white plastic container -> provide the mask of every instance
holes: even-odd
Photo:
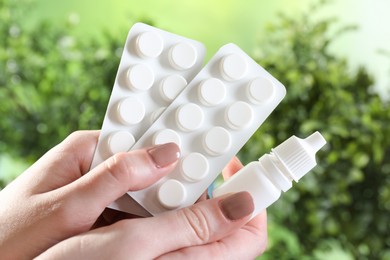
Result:
[[[251,195],[254,201],[255,207],[252,217],[256,216],[261,211],[266,208],[279,199],[282,190],[284,193],[292,187],[292,180],[297,181],[317,165],[315,155],[327,142],[319,132],[316,132],[305,139],[301,139],[294,136],[291,137],[272,150],[271,154],[266,154],[257,161],[248,164],[220,186],[213,191],[213,197],[216,197],[231,193],[243,191],[248,191]]]

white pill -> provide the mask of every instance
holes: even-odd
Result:
[[[250,105],[242,101],[237,101],[228,107],[225,114],[226,120],[228,124],[228,125],[234,129],[243,129],[247,127],[252,123],[254,115],[253,110]]]
[[[181,144],[181,139],[178,133],[170,129],[165,129],[158,131],[153,137],[153,144],[155,145],[168,143],[172,142],[176,143],[180,148]]]
[[[197,182],[202,180],[207,177],[207,176],[209,172],[209,164],[206,158],[206,157],[199,153],[192,153],[184,157],[181,163],[181,172],[184,178],[189,181],[192,182]]]
[[[195,48],[191,45],[187,43],[182,42],[175,45],[170,49],[169,54],[169,59],[170,63],[175,69],[180,70],[186,70],[192,67],[195,63],[197,59],[197,53]]]
[[[215,106],[219,104],[225,99],[226,95],[226,88],[224,83],[220,80],[216,78],[211,78],[201,82],[199,86],[199,91],[200,101],[205,105],[211,106]]]
[[[153,85],[154,81],[154,75],[153,71],[149,68],[149,66],[142,64],[137,64],[135,65],[130,67],[127,72],[127,81],[130,88],[136,91],[143,91],[147,90]]]
[[[137,38],[135,43],[136,49],[137,52],[140,57],[153,58],[154,58],[158,57],[161,53],[163,49],[163,40],[159,34],[154,32],[145,32],[140,34]]]
[[[167,77],[162,80],[160,86],[160,92],[162,97],[165,101],[169,102],[173,101],[182,90],[187,86],[187,82],[185,78],[180,75],[175,74]]]
[[[129,97],[124,99],[120,101],[117,107],[117,111],[118,119],[123,123],[129,125],[134,125],[142,121],[145,115],[145,108],[143,103],[136,98],[132,97]]]
[[[121,152],[125,152],[129,151],[132,146],[134,145],[135,141],[135,139],[133,135],[127,131],[116,131],[118,132],[111,133],[108,138],[107,141],[108,148],[109,150],[112,155]]]
[[[203,144],[205,149],[210,155],[215,156],[221,155],[225,153],[230,149],[231,145],[231,136],[227,130],[221,127],[214,127],[207,131],[206,133],[203,140]]]
[[[165,107],[161,107],[153,111],[150,115],[150,124],[153,124],[165,110],[167,108]]]
[[[186,189],[182,183],[176,180],[172,179],[170,179],[161,185],[158,191],[158,199],[163,206],[169,209],[173,209],[178,207],[181,206],[186,199],[187,195]]]
[[[266,78],[262,77],[260,77],[253,79],[249,84],[247,90],[248,97],[250,101],[256,104],[260,104],[265,103],[273,98],[275,91],[275,87],[272,81]]]
[[[204,115],[202,109],[197,105],[193,103],[189,103],[179,107],[176,113],[176,117],[177,123],[180,129],[184,131],[193,131],[199,128],[202,124],[204,119]]]
[[[233,81],[238,80],[242,78],[246,75],[248,69],[248,65],[244,57],[240,55],[236,54],[229,54],[222,59],[220,65],[220,69],[223,77],[227,80]]]

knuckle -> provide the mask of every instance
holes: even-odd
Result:
[[[71,134],[66,137],[64,141],[66,142],[64,143],[71,143],[76,141],[83,137],[85,135],[86,131],[80,130],[78,130],[71,133]]]
[[[122,183],[125,181],[129,180],[130,176],[133,171],[132,166],[129,164],[127,159],[128,157],[127,153],[118,153],[114,155],[109,159],[104,162],[104,166],[106,171],[113,179],[117,184],[118,181],[120,185]]]
[[[85,135],[85,131],[78,130],[78,131],[73,132],[65,138],[62,142],[58,144],[55,148],[59,152],[65,152],[71,149],[75,148],[76,145],[79,146],[79,141],[85,139],[83,138]]]
[[[80,143],[88,143],[92,142],[96,143],[98,138],[97,132],[86,130],[78,130],[73,132],[69,135],[63,140],[62,144],[68,146],[74,146],[79,147],[80,145]]]
[[[86,131],[79,130],[72,132],[69,136],[69,138],[77,138],[85,132]]]
[[[201,208],[193,206],[193,207],[186,208],[180,211],[183,216],[189,230],[188,235],[189,233],[189,240],[191,244],[204,244],[210,241],[211,234],[211,230],[207,219],[206,214]]]

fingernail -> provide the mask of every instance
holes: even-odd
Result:
[[[238,220],[252,214],[254,210],[254,205],[253,200],[249,192],[239,192],[232,195],[220,201],[219,206],[223,214],[227,219],[232,220]]]
[[[162,168],[167,166],[177,161],[180,157],[180,150],[178,146],[174,143],[165,143],[167,144],[158,145],[151,148],[147,150],[148,153],[155,164],[157,168]]]

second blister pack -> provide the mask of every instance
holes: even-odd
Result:
[[[254,61],[247,54],[234,44],[229,44],[222,47],[196,77],[189,84],[132,148],[136,149],[160,143],[175,142],[181,148],[182,158],[174,171],[153,185],[143,190],[127,193],[153,215],[169,210],[182,208],[194,203],[214,180],[231,158],[235,155],[282,100],[285,95],[285,89],[283,85]]]

